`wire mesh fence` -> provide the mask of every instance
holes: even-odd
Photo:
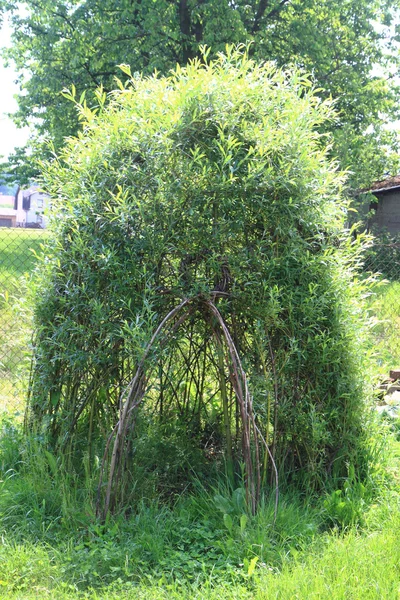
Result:
[[[32,320],[33,306],[28,291],[28,282],[34,270],[39,255],[46,250],[46,230],[0,227],[0,410],[23,410],[31,355]],[[372,336],[372,344],[378,369],[383,374],[388,374],[390,369],[400,367],[400,242],[388,241],[381,242],[378,238],[366,256],[365,268],[366,272],[378,273],[379,285],[375,286],[374,293],[369,300],[369,308],[376,321]]]
[[[38,257],[45,247],[46,231],[37,229],[0,227],[0,410],[13,410],[17,411],[23,408],[29,369],[31,351],[30,342],[32,331],[32,303],[29,299],[28,288],[28,282],[37,261]]]
[[[375,242],[368,252],[365,258],[365,271],[377,274],[377,283],[369,300],[369,308],[375,322],[372,332],[373,349],[377,366],[382,375],[388,375],[390,370],[400,366],[400,241],[376,238]]]

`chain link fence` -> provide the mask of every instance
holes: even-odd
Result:
[[[31,351],[33,301],[30,297],[27,284],[41,253],[46,251],[46,231],[37,229],[0,227],[0,411],[5,409],[18,411],[23,409],[29,370]],[[388,375],[389,370],[400,366],[400,236],[398,241],[378,238],[366,255],[365,272],[378,273],[378,282],[369,301],[369,309],[376,322],[373,332],[371,345],[374,353],[378,372],[383,375]]]
[[[374,287],[374,292],[368,301],[370,312],[375,322],[372,332],[372,337],[374,357],[380,374],[388,376],[390,370],[400,368],[400,237],[391,239],[383,235],[376,238],[373,246],[369,249],[365,258],[365,271],[377,274],[377,283]]]
[[[35,267],[38,257],[45,247],[46,234],[45,230],[25,228],[0,227],[0,411],[4,410],[19,411],[23,409],[30,362],[31,351],[30,342],[32,334],[32,302],[29,297],[28,288],[28,281]]]

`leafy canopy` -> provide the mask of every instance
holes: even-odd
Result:
[[[398,117],[397,89],[393,76],[398,70],[398,54],[392,28],[399,0],[240,0],[233,2],[226,0],[118,0],[27,0],[22,4],[13,0],[0,0],[0,7],[12,14],[14,32],[12,48],[5,53],[8,59],[14,61],[20,73],[19,80],[21,87],[17,120],[23,123],[34,119],[37,133],[49,137],[58,149],[63,143],[64,137],[77,132],[78,124],[75,110],[60,93],[74,84],[79,95],[85,91],[89,106],[95,105],[94,90],[101,85],[109,92],[114,86],[114,76],[119,75],[117,65],[123,63],[131,65],[132,71],[150,74],[155,70],[166,75],[176,64],[185,65],[189,59],[199,56],[200,45],[205,44],[211,48],[212,57],[224,49],[227,43],[252,42],[250,52],[258,60],[276,61],[277,66],[296,65],[310,72],[323,98],[336,98],[339,117],[330,128],[334,133],[336,155],[340,158],[342,167],[354,170],[353,185],[366,185],[386,169],[393,168],[387,148],[394,147],[394,136],[382,128],[382,124]],[[16,155],[16,163],[23,164],[24,156]],[[40,155],[47,151],[42,147],[35,151]]]

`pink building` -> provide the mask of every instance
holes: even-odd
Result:
[[[2,183],[0,186],[0,227],[22,227],[45,228],[47,223],[44,212],[49,200],[49,196],[41,191],[37,185],[33,184],[27,189],[23,190],[16,184]]]

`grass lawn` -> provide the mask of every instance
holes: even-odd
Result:
[[[74,599],[82,598],[105,599],[248,600],[253,599],[400,600],[400,423],[381,421],[387,465],[372,477],[365,493],[358,496],[352,491],[341,498],[354,517],[345,527],[331,506],[332,493],[321,499],[302,498],[289,490],[281,496],[277,520],[273,526],[273,493],[264,503],[255,517],[249,515],[243,507],[231,511],[228,519],[223,507],[235,496],[221,484],[216,489],[194,488],[192,493],[175,496],[168,505],[148,498],[140,502],[130,515],[111,517],[106,524],[100,523],[93,514],[96,473],[84,482],[78,482],[47,454],[39,453],[35,440],[24,444],[18,424],[4,417],[0,442],[0,598],[27,600],[35,598]]]
[[[32,271],[36,263],[35,253],[37,254],[41,252],[41,246],[45,240],[46,234],[45,230],[24,228],[0,228],[0,280],[3,286],[10,291],[14,289],[15,280],[22,276]]]

